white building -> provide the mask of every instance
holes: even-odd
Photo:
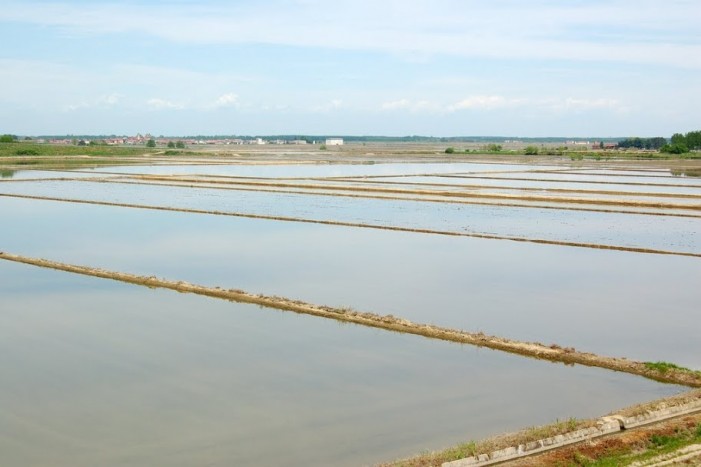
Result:
[[[340,146],[344,144],[343,139],[341,138],[327,138],[325,144],[328,146]]]

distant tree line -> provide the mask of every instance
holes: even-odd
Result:
[[[671,138],[671,144],[666,146],[669,146],[665,152],[673,152],[677,153],[688,152],[692,150],[701,150],[701,131],[692,131],[685,134],[675,133]]]
[[[632,138],[627,138],[618,142],[618,148],[634,148],[641,149],[658,150],[667,144],[666,138],[662,137],[643,138],[635,137],[630,137]]]
[[[11,143],[17,140],[17,136],[8,134],[4,134],[0,136],[0,143]]]
[[[618,148],[634,148],[641,149],[658,150],[663,153],[680,154],[686,153],[692,150],[701,150],[701,131],[693,131],[685,134],[675,133],[669,143],[664,137],[643,138],[635,137],[627,138],[618,142]]]

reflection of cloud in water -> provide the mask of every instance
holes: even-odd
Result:
[[[395,315],[417,321],[505,336],[527,341],[552,342],[598,353],[654,361],[662,359],[701,369],[696,328],[687,324],[694,321],[697,307],[697,284],[701,271],[699,259],[515,243],[511,242],[226,217],[10,199],[3,199],[3,250],[31,256],[225,288],[239,288],[255,293],[286,296],[316,303]],[[514,221],[505,212],[486,210],[507,226]],[[472,219],[469,208],[463,215]]]
[[[564,366],[508,354],[356,326],[341,326],[336,322],[191,295],[125,284],[1,261],[0,266],[0,292],[3,298],[3,312],[0,316],[0,340],[3,346],[3,384],[0,388],[1,405],[12,409],[0,412],[0,424],[14,435],[0,439],[3,460],[12,465],[53,464],[58,457],[66,465],[118,465],[127,456],[137,463],[179,465],[214,463],[245,465],[364,465],[463,441],[466,433],[477,439],[514,427],[545,423],[566,417],[591,418],[623,406],[680,392],[678,388],[619,373],[580,366]],[[20,288],[18,284],[54,284],[53,290]]]

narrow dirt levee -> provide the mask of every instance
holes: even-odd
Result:
[[[616,357],[608,357],[556,345],[549,346],[539,343],[525,342],[477,333],[425,324],[417,323],[391,315],[382,315],[343,308],[330,307],[282,297],[254,294],[242,290],[203,286],[181,281],[174,281],[160,278],[107,270],[0,252],[0,259],[74,273],[151,287],[165,288],[180,292],[191,293],[238,302],[256,304],[261,306],[311,315],[372,327],[448,341],[474,345],[545,360],[603,368],[638,375],[659,381],[679,384],[691,387],[701,387],[701,372],[695,372],[679,368],[666,368],[662,371],[644,363]]]
[[[502,240],[526,243],[619,251],[649,254],[669,255],[701,258],[701,253],[667,250],[629,246],[604,244],[512,236],[473,232],[463,232],[422,228],[416,228],[377,224],[306,218],[225,211],[208,210],[128,203],[42,196],[9,194],[0,193],[0,197],[49,201],[129,208],[211,215],[226,216],[254,219],[304,223],[343,227],[362,228],[400,232],[414,233],[494,240]]]

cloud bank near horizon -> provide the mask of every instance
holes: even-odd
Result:
[[[13,46],[0,54],[0,84],[6,91],[0,98],[0,130],[26,134],[73,132],[233,133],[494,134],[535,135],[558,134],[660,134],[697,129],[694,111],[701,103],[701,36],[697,28],[701,5],[694,1],[619,0],[580,2],[541,0],[526,3],[513,0],[480,1],[434,0],[337,1],[303,0],[171,2],[139,1],[122,3],[73,1],[55,2],[8,2],[0,12],[0,39]]]

